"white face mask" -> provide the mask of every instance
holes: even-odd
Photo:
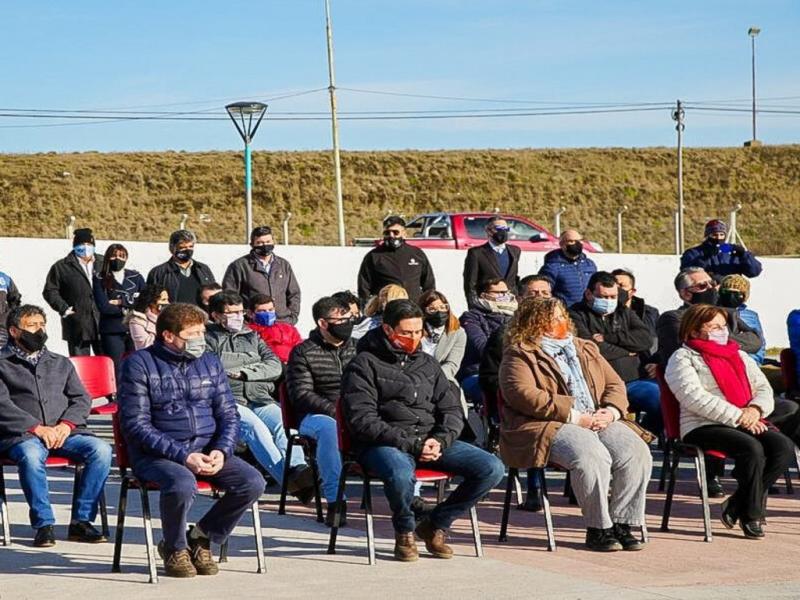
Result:
[[[727,327],[723,327],[725,328],[708,332],[708,339],[713,342],[722,346],[727,345],[729,338],[729,331]]]
[[[229,314],[225,316],[223,325],[229,332],[235,333],[241,331],[243,327],[244,323],[244,314]]]

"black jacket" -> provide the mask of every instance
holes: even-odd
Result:
[[[345,369],[356,354],[356,345],[352,338],[337,347],[329,344],[323,339],[317,328],[310,333],[308,338],[293,349],[287,364],[286,379],[288,398],[300,422],[308,414],[321,414],[335,418],[335,406],[341,394],[342,377]]]
[[[0,353],[0,453],[4,452],[13,445],[33,436],[28,430],[38,425],[55,426],[61,421],[67,421],[77,427],[70,434],[93,434],[85,427],[92,403],[69,359],[45,349],[36,366],[22,359],[5,347]]]
[[[654,337],[656,336],[656,327],[659,316],[659,312],[657,308],[646,304],[644,300],[635,295],[631,301],[630,308],[645,325]]]
[[[95,276],[93,283],[93,295],[100,314],[99,329],[100,334],[124,334],[128,333],[128,327],[124,322],[124,318],[128,310],[132,309],[134,301],[145,286],[144,278],[138,271],[125,269],[123,281],[120,283],[114,280],[110,291],[106,290],[99,274]],[[122,300],[122,305],[110,305],[110,300]]]
[[[99,339],[99,321],[100,313],[94,300],[92,283],[87,276],[74,253],[70,252],[67,256],[53,264],[48,273],[42,295],[51,308],[61,315],[62,339],[74,344]],[[96,255],[92,270],[96,276],[102,268],[103,256]],[[64,313],[72,306],[74,313],[64,318]]]
[[[444,450],[457,439],[464,425],[464,415],[459,396],[449,382],[435,359],[419,350],[409,355],[391,345],[381,327],[368,333],[362,340],[363,348],[346,368],[342,383],[342,394],[346,423],[352,435],[354,451],[377,445],[393,446],[416,457],[420,455],[424,441],[429,438],[437,439]]]
[[[390,249],[382,244],[366,254],[362,262],[358,276],[358,295],[363,300],[376,295],[384,287],[389,284],[396,284],[405,288],[411,300],[416,302],[423,292],[435,289],[435,279],[433,271],[424,252],[419,248],[403,243],[398,249]]]
[[[0,347],[6,344],[7,336],[6,322],[8,315],[12,310],[20,305],[21,301],[21,296],[13,280],[6,274],[0,271]]]
[[[171,258],[170,260],[154,267],[149,271],[146,282],[148,285],[155,284],[165,287],[169,296],[170,302],[175,302],[177,297],[181,276],[180,268],[176,262]],[[192,271],[192,275],[196,278],[200,286],[215,283],[216,281],[212,271],[208,265],[194,260],[191,267]]]
[[[610,316],[602,316],[593,311],[586,301],[582,301],[570,307],[570,315],[575,325],[578,337],[592,341],[593,334],[602,334],[605,340],[597,344],[602,355],[625,383],[640,379],[640,360],[639,353],[649,350],[652,344],[652,337],[647,327],[630,308],[620,305]]]
[[[241,295],[245,302],[245,306],[249,306],[250,299],[257,294],[266,294],[273,298],[277,320],[284,323],[296,324],[300,313],[301,291],[290,264],[286,259],[273,255],[268,275],[258,258],[252,252],[237,259],[230,264],[225,273],[222,284],[223,288],[235,291]]]
[[[491,278],[503,278],[512,294],[518,293],[519,280],[518,271],[521,249],[517,246],[506,244],[505,248],[509,255],[509,267],[507,273],[501,273],[496,253],[488,242],[480,246],[468,249],[465,261],[463,275],[465,296],[469,307],[473,306],[474,301],[477,297],[477,286],[481,281]]]

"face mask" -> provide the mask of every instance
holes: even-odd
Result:
[[[94,246],[90,244],[81,244],[73,247],[73,251],[76,256],[80,258],[85,258],[94,255]]]
[[[601,315],[610,315],[617,309],[618,303],[618,299],[606,298],[594,298],[592,306],[593,311]]]
[[[427,314],[425,316],[425,322],[431,327],[435,329],[445,326],[449,319],[449,311],[438,311],[433,313]]]
[[[206,342],[204,337],[200,337],[196,338],[192,338],[185,340],[185,344],[182,353],[185,357],[195,359],[200,357],[204,354],[206,347]]]
[[[34,333],[24,330],[20,330],[20,334],[16,341],[19,347],[30,353],[35,353],[40,351],[44,346],[47,340],[47,335],[44,330],[40,330]]]
[[[118,272],[123,270],[126,264],[126,260],[118,258],[114,258],[109,260],[109,264],[111,272]]]
[[[243,327],[244,323],[244,314],[226,314],[224,320],[224,327],[230,332],[235,333],[241,331]]]
[[[732,308],[736,308],[745,303],[745,296],[742,292],[734,290],[722,290],[719,294],[719,305],[723,307]]]
[[[168,307],[168,303],[160,303],[156,305],[157,308],[156,313],[160,313],[167,305]]]
[[[564,251],[567,256],[573,258],[577,258],[583,251],[583,245],[579,240],[573,244],[569,244],[565,247]]]
[[[709,288],[701,292],[692,293],[691,300],[690,304],[703,304],[716,305],[718,298],[718,291],[714,288]]]
[[[494,243],[498,245],[503,245],[508,239],[510,233],[506,230],[496,230],[491,234],[491,238]]]
[[[570,334],[568,323],[565,319],[557,322],[554,326],[552,331],[548,336],[556,339],[566,339]]]
[[[187,262],[192,259],[193,253],[193,249],[185,249],[183,250],[179,250],[174,253],[174,257],[181,262]]]
[[[391,343],[397,348],[408,354],[413,354],[419,346],[420,341],[421,340],[407,337],[399,336],[394,333],[388,336]]]
[[[729,332],[726,326],[725,328],[718,330],[710,331],[708,334],[708,340],[720,345],[723,346],[727,345],[729,337]]]
[[[261,245],[253,247],[253,250],[255,254],[261,257],[265,257],[273,253],[274,249],[274,244],[268,244],[266,245]]]
[[[348,340],[352,334],[354,324],[352,320],[350,320],[345,322],[333,324],[329,322],[327,330],[330,335],[343,342]]]
[[[394,250],[398,249],[403,243],[403,239],[401,238],[386,236],[388,237],[384,237],[384,245],[388,248]]]
[[[258,325],[271,327],[276,321],[277,316],[275,311],[258,311],[254,313],[254,322]]]

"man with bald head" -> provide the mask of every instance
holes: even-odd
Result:
[[[563,301],[567,307],[580,302],[590,277],[597,271],[597,266],[583,251],[583,237],[579,232],[573,229],[568,229],[562,233],[559,239],[559,249],[551,251],[545,255],[544,263],[538,274],[547,276],[553,283],[552,294]]]

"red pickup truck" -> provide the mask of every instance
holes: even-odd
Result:
[[[421,215],[408,222],[406,243],[423,248],[466,249],[484,244],[487,240],[485,229],[487,221],[497,214],[488,212],[465,212],[453,213],[440,212]],[[499,213],[508,223],[510,228],[509,241],[523,250],[545,252],[559,247],[557,238],[542,226],[524,217]],[[356,239],[355,245],[376,245],[383,240],[365,239]],[[584,249],[589,252],[597,252],[603,250],[589,242],[584,242]]]

